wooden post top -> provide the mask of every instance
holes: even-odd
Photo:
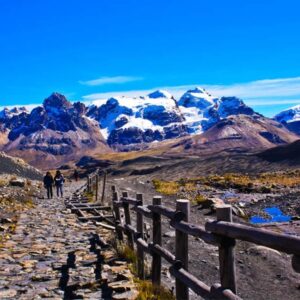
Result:
[[[191,202],[187,199],[179,199],[175,201],[178,203],[187,203]]]

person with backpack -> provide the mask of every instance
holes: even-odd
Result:
[[[48,199],[52,199],[53,197],[53,187],[52,189],[54,181],[53,177],[49,171],[48,171],[44,177],[43,182],[44,182],[44,186],[47,191],[47,195]]]
[[[63,197],[63,186],[65,181],[64,177],[60,171],[58,169],[54,178],[55,185],[56,187],[57,197]]]

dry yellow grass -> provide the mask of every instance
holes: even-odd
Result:
[[[94,202],[94,193],[92,192],[85,192],[84,195],[86,198],[87,196],[88,202]]]
[[[149,145],[149,148],[142,150],[138,151],[120,152],[114,152],[96,155],[95,158],[104,160],[119,161],[134,159],[145,156],[153,156],[162,155],[167,152],[168,153],[180,153],[183,147],[177,146],[177,147],[173,149],[172,146],[181,141],[184,137],[173,140],[166,140],[159,143],[153,143]]]
[[[291,187],[300,186],[300,170],[296,170],[294,171],[282,172],[264,173],[255,177],[246,175],[230,173],[222,175],[212,175],[199,177],[176,181],[163,181],[155,179],[153,182],[156,191],[165,195],[176,195],[179,191],[181,185],[186,192],[192,192],[198,189],[197,185],[208,187],[214,187],[224,189],[233,188],[238,190],[241,192],[250,192],[269,193],[273,187],[274,188],[284,186]],[[200,195],[198,199],[189,199],[194,202],[204,201]]]
[[[175,300],[175,299],[171,292],[161,286],[158,287],[153,285],[151,281],[134,278],[134,282],[139,293],[136,299],[139,300]],[[131,263],[130,270],[136,277],[137,273],[137,257],[136,252],[127,245],[123,243],[118,243],[116,246],[117,252],[119,257],[126,260]]]
[[[121,161],[133,159],[145,156],[153,156],[162,154],[163,150],[161,149],[147,149],[149,150],[139,151],[123,152],[113,153],[109,153],[105,154],[97,155],[96,159],[106,160],[117,161]]]
[[[207,198],[203,195],[198,195],[193,199],[192,200],[192,204],[200,205],[201,204],[206,201],[207,201]]]
[[[153,286],[151,282],[149,281],[143,280],[145,281],[138,280],[136,283],[139,293],[138,298],[137,296],[136,300],[175,300],[175,298],[170,291],[169,292],[166,288],[162,287]]]
[[[8,184],[8,180],[1,178],[0,181],[0,188],[6,186]]]
[[[157,192],[164,195],[175,195],[178,193],[180,185],[178,182],[172,181],[163,181],[155,179],[154,178],[153,183],[154,187]]]

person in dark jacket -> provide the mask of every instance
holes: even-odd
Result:
[[[63,175],[62,174],[58,169],[54,178],[55,186],[56,186],[57,196],[58,198],[59,196],[63,197],[63,187],[65,180]]]
[[[75,181],[77,182],[79,178],[79,173],[75,168],[74,175],[73,173]]]
[[[52,199],[53,197],[53,187],[52,189],[54,181],[53,177],[50,172],[47,172],[46,175],[45,175],[43,180],[45,189],[47,190],[47,195],[48,199]]]

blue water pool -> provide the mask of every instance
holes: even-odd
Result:
[[[274,206],[274,207],[265,208],[263,211],[267,213],[270,217],[271,218],[265,218],[258,216],[253,216],[250,218],[250,222],[254,224],[268,223],[277,222],[287,222],[291,220],[291,216],[284,215],[282,211],[277,207]]]

